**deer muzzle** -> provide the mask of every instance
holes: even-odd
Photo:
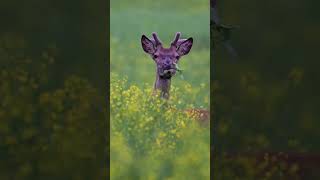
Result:
[[[175,67],[171,67],[169,68],[165,68],[167,69],[160,70],[159,74],[161,78],[165,79],[169,79],[173,76],[174,76],[176,72],[176,68]]]

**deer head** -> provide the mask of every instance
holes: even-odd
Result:
[[[145,52],[148,53],[156,64],[156,74],[157,72],[156,80],[154,88],[161,90],[161,97],[168,98],[169,96],[169,92],[171,79],[176,73],[177,68],[176,66],[182,56],[187,55],[190,51],[193,44],[193,38],[184,39],[180,39],[181,33],[177,32],[174,39],[171,43],[170,48],[164,48],[162,43],[156,33],[152,33],[152,39],[150,39],[144,35],[142,35],[141,40],[142,47]]]

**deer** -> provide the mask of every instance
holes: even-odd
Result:
[[[141,44],[143,49],[145,53],[149,54],[155,63],[156,65],[156,79],[154,84],[154,88],[153,95],[160,91],[160,98],[167,100],[170,98],[170,94],[171,78],[176,75],[176,73],[178,70],[177,65],[181,58],[183,56],[187,55],[190,51],[193,45],[193,39],[192,37],[185,39],[180,39],[181,33],[179,32],[176,33],[174,39],[171,43],[169,48],[163,47],[163,44],[155,32],[152,33],[152,38],[149,39],[144,33],[141,38]],[[202,109],[188,109],[183,111],[191,116],[192,116],[202,124],[208,124],[210,120],[210,114],[208,110]]]

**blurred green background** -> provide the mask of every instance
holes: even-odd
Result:
[[[111,41],[111,72],[128,77],[128,83],[141,85],[147,82],[152,87],[156,76],[155,72],[156,68],[155,64],[151,58],[143,51],[140,40],[143,33],[151,38],[151,32],[157,32],[165,47],[169,47],[170,43],[173,39],[176,32],[180,31],[183,38],[194,37],[194,44],[190,54],[182,58],[179,63],[179,67],[184,70],[183,75],[184,80],[178,76],[174,77],[171,85],[178,86],[184,85],[188,83],[195,86],[206,85],[205,89],[199,98],[198,105],[203,104],[201,100],[205,97],[209,98],[210,64],[210,51],[209,46],[210,42],[209,15],[209,2],[205,0],[185,2],[181,0],[175,1],[166,1],[156,2],[139,0],[134,2],[127,0],[115,1],[117,0],[111,0],[111,7],[110,35]]]

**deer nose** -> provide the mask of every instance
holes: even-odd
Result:
[[[171,64],[170,60],[166,60],[164,63],[164,65],[168,67],[168,66],[172,65]]]

